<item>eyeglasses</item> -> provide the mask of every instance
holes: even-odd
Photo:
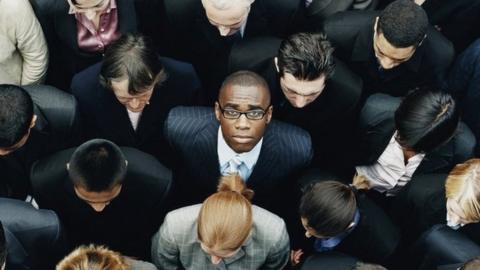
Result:
[[[247,119],[252,120],[260,120],[264,117],[271,105],[268,106],[266,110],[260,109],[248,110],[250,111],[243,112],[236,110],[227,108],[227,109],[222,108],[219,102],[217,102],[217,103],[224,118],[229,119],[238,119],[242,116],[240,115],[245,115]]]

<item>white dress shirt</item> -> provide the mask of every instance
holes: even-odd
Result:
[[[424,158],[425,154],[417,154],[407,160],[409,161],[405,164],[403,151],[401,146],[395,139],[396,132],[395,132],[384,151],[377,161],[373,165],[365,166],[357,166],[356,171],[358,175],[364,175],[369,180],[371,188],[383,193],[386,192],[388,196],[394,196],[405,185],[410,181],[413,174]]]
[[[134,130],[136,131],[137,127],[138,127],[138,123],[142,113],[142,111],[140,112],[133,112],[127,109],[127,112],[131,123]]]
[[[257,162],[260,152],[263,140],[263,138],[259,141],[251,151],[238,154],[228,146],[219,127],[218,131],[217,152],[219,160],[219,166],[221,175],[227,175],[233,172],[230,168],[230,160],[236,159],[242,162],[246,167],[246,171],[244,176],[239,170],[238,172],[242,177],[244,181],[247,181],[252,172],[254,167]]]

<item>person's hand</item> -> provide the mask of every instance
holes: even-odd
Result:
[[[353,179],[353,183],[352,181],[353,186],[357,189],[363,189],[367,190],[371,188],[369,180],[363,175],[361,175],[355,174],[355,175]]]
[[[300,263],[301,257],[303,254],[303,250],[301,249],[297,249],[299,250],[291,250],[290,257],[290,262],[292,266],[295,266]]]

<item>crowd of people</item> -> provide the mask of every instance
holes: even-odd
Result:
[[[480,143],[480,4],[478,0],[27,0],[0,0],[0,270],[147,270],[260,269],[284,270],[480,269]]]

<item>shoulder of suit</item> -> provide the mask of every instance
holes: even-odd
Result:
[[[326,19],[324,28],[327,32],[327,34],[331,32],[329,30],[335,31],[339,29],[342,29],[361,30],[363,25],[367,24],[371,24],[375,17],[380,13],[376,11],[343,11],[345,12],[340,12],[333,15]]]
[[[311,138],[309,133],[303,129],[294,125],[276,120],[272,120],[268,127],[266,132],[270,133],[268,137],[272,136],[279,141],[282,147],[283,151],[303,152],[304,149],[299,149],[298,146],[303,146],[306,148],[311,148]]]
[[[161,226],[168,226],[168,230],[174,237],[178,235],[179,236],[183,235],[196,234],[196,230],[198,215],[200,211],[202,204],[193,205],[184,207],[172,211],[167,214],[164,220],[164,224]],[[192,241],[196,241],[196,239],[192,239]]]
[[[252,210],[253,220],[255,231],[259,236],[260,239],[276,239],[281,238],[286,231],[286,226],[284,220],[275,214],[263,208],[259,207],[255,205],[252,205]]]
[[[190,106],[179,106],[170,110],[168,117],[168,121],[184,121],[200,124],[202,120],[208,122],[211,121],[217,121],[215,117],[214,109],[212,107]]]
[[[71,89],[73,94],[78,97],[88,93],[89,94],[97,92],[100,85],[99,81],[99,77],[102,61],[93,65],[78,73],[72,78]]]

